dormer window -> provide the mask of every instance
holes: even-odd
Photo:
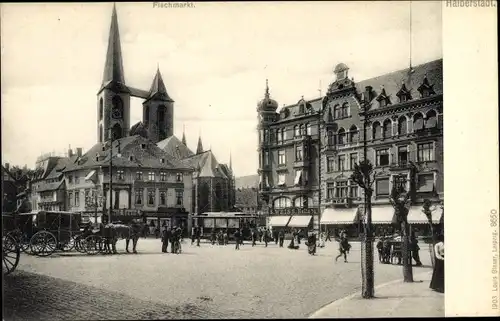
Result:
[[[389,96],[387,95],[384,87],[382,87],[381,92],[377,98],[378,103],[379,101],[379,106],[382,107],[384,107],[390,104],[391,104]]]
[[[129,156],[129,161],[134,161],[134,156],[132,155]]]
[[[407,89],[404,82],[403,83],[401,88],[396,95],[399,99],[399,102],[402,103],[406,102],[410,100],[411,100],[411,94],[410,90]]]
[[[424,76],[424,79],[418,90],[421,96],[421,98],[425,98],[435,94],[435,92],[433,88],[434,85],[431,85],[428,80],[427,76]]]
[[[160,158],[160,163],[164,164],[165,163],[165,159],[164,158]]]
[[[141,146],[142,149],[146,149],[146,144],[144,143],[142,143]]]

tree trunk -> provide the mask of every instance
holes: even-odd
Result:
[[[404,282],[413,282],[412,264],[410,254],[410,244],[409,239],[408,226],[407,224],[404,220],[402,223],[402,256],[403,270],[403,274]]]
[[[432,267],[434,268],[435,262],[435,258],[434,247],[436,243],[436,236],[434,230],[434,228],[431,221],[430,224],[431,240],[432,240],[430,245],[429,252],[430,254]]]
[[[374,285],[374,263],[373,242],[373,238],[371,219],[371,193],[372,192],[368,191],[366,196],[365,207],[366,205],[365,214],[367,215],[366,219],[366,223],[364,236],[364,240],[362,243],[363,248],[362,249],[362,297],[366,299],[372,298],[375,296]]]

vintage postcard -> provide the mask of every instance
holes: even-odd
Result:
[[[184,2],[1,3],[2,219],[3,320],[74,320],[254,318],[349,318],[499,316],[499,250],[497,0],[463,1]]]

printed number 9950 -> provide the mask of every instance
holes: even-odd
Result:
[[[496,227],[498,225],[498,221],[497,212],[496,210],[491,210],[490,213],[490,227]]]

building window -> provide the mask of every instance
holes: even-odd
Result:
[[[418,157],[417,161],[419,162],[423,162],[434,161],[434,152],[433,143],[423,143],[417,145],[418,154],[417,157]]]
[[[386,120],[385,122],[384,120],[383,128],[384,138],[388,138],[392,137],[392,122],[390,120]]]
[[[181,173],[177,173],[176,176],[176,182],[182,182],[183,180],[183,174]]]
[[[167,205],[167,193],[165,192],[160,192],[160,205],[164,205],[163,206]]]
[[[330,156],[326,158],[326,171],[329,172],[333,172],[334,170],[335,162],[335,158],[332,157],[334,156]]]
[[[167,173],[163,172],[161,172],[160,175],[160,181],[167,181]]]
[[[136,172],[136,180],[143,180],[143,173],[141,172]]]
[[[437,116],[435,111],[433,110],[432,110],[427,113],[426,118],[425,124],[425,128],[433,128],[437,127]]]
[[[351,183],[349,187],[349,197],[352,198],[358,198],[358,185],[352,182]]]
[[[338,181],[336,187],[336,194],[335,194],[337,198],[341,198],[344,199],[348,197],[348,182],[346,181]]]
[[[376,165],[379,166],[385,166],[389,165],[389,151],[388,149],[384,149],[382,150],[377,150],[376,153]]]
[[[76,173],[75,175],[75,184],[79,184],[80,182],[80,178]]]
[[[136,189],[135,192],[135,204],[138,205],[143,205],[143,190],[141,189]]]
[[[270,139],[269,141],[269,130],[265,129],[264,132],[264,141],[265,143],[269,143]]]
[[[155,204],[155,190],[149,189],[148,190],[148,205],[150,206],[154,206]]]
[[[408,147],[406,146],[402,146],[398,147],[398,164],[401,165],[406,165],[408,162]]]
[[[308,178],[309,178],[308,174],[308,170],[302,170],[302,181],[303,185],[308,185]]]
[[[333,131],[329,130],[327,133],[327,145],[330,146],[334,146],[335,144],[335,137]]]
[[[359,140],[359,133],[358,128],[354,125],[352,126],[351,126],[349,134],[349,143],[357,143]]]
[[[275,199],[273,203],[274,204],[274,208],[277,209],[290,208],[292,204],[290,199],[286,197],[280,197],[276,199]]]
[[[338,158],[338,171],[342,171],[346,170],[346,156],[344,155],[339,155]]]
[[[72,184],[73,178],[72,174],[71,176],[70,174],[68,177],[68,183],[71,184]]]
[[[414,132],[416,132],[420,131],[424,129],[424,122],[422,114],[418,113],[414,115],[413,122],[413,128]]]
[[[333,199],[335,194],[334,195],[335,191],[335,187],[334,183],[327,183],[327,199]]]
[[[311,124],[307,123],[309,124],[306,124],[306,135],[312,135],[312,131]]]
[[[270,152],[266,151],[264,153],[264,164],[265,166],[269,165],[269,153]]]
[[[342,117],[341,114],[341,109],[339,105],[335,105],[334,107],[334,111],[335,119],[338,119]]]
[[[403,175],[394,175],[393,178],[393,188],[400,190],[406,191],[407,179],[407,177]]]
[[[148,175],[148,180],[151,181],[155,181],[155,173],[153,172],[149,172]]]
[[[287,139],[287,132],[285,128],[282,128],[281,131],[283,141],[284,143]]]
[[[286,185],[285,184],[285,178],[286,178],[285,174],[281,173],[279,174],[278,175],[278,186]]]
[[[342,127],[338,132],[338,140],[337,138],[338,145],[344,145],[346,142],[346,134],[344,129]]]
[[[398,119],[398,135],[403,135],[407,134],[407,121],[406,117],[402,116]]]
[[[301,135],[300,129],[299,125],[295,125],[294,128],[294,133],[295,137],[297,137]]]
[[[286,157],[285,150],[279,150],[278,153],[278,164],[281,165],[287,164],[286,163]]]
[[[278,144],[282,143],[283,139],[281,130],[279,129],[277,129],[276,132],[276,143]]]
[[[182,206],[183,204],[183,191],[176,191],[176,205],[178,206]]]
[[[80,206],[79,199],[79,194],[80,194],[78,190],[76,190],[74,194],[75,198],[75,201],[74,205],[75,207],[79,207]]]
[[[349,107],[348,103],[344,103],[342,106],[341,111],[341,116],[345,118],[349,116]]]
[[[73,207],[74,205],[73,192],[68,192],[69,207]]]
[[[301,145],[297,145],[295,149],[295,157],[296,161],[302,161],[303,159],[303,146]]]
[[[377,179],[376,182],[376,195],[379,196],[388,196],[389,194],[389,178],[386,178],[382,179]]]
[[[295,172],[294,185],[301,185],[302,183],[302,170],[296,170]]]
[[[374,122],[372,126],[372,135],[373,139],[380,139],[381,137],[382,132],[381,131],[381,127],[379,122]]]
[[[122,170],[118,170],[117,173],[117,179],[119,180],[123,180],[124,178],[124,171]]]
[[[354,170],[355,166],[356,165],[358,161],[358,157],[357,153],[354,153],[350,154],[350,169],[353,170]]]
[[[294,202],[294,206],[297,208],[308,208],[308,198],[306,197],[301,196],[296,198],[295,198]]]
[[[422,174],[418,175],[417,193],[418,192],[433,192],[434,190],[434,174],[432,173],[428,173],[426,174]]]
[[[302,136],[306,135],[306,126],[303,124],[301,124],[300,127],[300,135]]]
[[[385,99],[381,99],[379,102],[380,107],[384,107],[387,106],[387,101]]]

